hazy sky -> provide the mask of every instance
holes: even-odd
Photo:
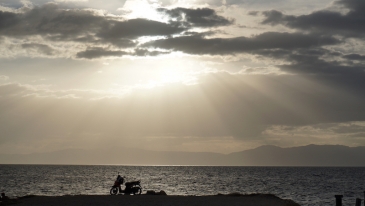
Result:
[[[267,144],[287,147],[311,144],[339,144],[351,146],[365,146],[365,1],[360,0],[127,0],[0,0],[0,153],[27,153],[52,151],[71,148],[81,148],[86,149],[123,147],[170,151],[201,151],[227,153],[248,149]]]

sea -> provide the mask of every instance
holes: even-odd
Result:
[[[0,165],[0,192],[5,192],[8,197],[19,197],[29,195],[59,196],[68,195],[109,195],[110,190],[119,172],[128,181],[140,180],[143,188],[143,193],[149,190],[159,191],[163,190],[169,195],[191,195],[198,196],[237,193],[246,194],[260,193],[273,194],[284,199],[291,199],[302,205],[335,205],[335,195],[343,195],[343,205],[355,205],[356,198],[364,199],[365,183],[365,167],[231,167],[209,166],[126,166],[104,165],[87,166],[67,165]]]

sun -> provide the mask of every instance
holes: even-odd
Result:
[[[158,21],[162,22],[166,22],[166,18],[165,21],[163,17],[159,12],[155,11],[158,6],[159,8],[158,4],[151,2],[143,0],[132,0],[126,1],[126,2],[123,8],[123,10],[130,12],[126,17],[130,19],[137,18],[141,18]]]
[[[162,69],[158,69],[159,71],[154,74],[149,80],[141,84],[142,87],[148,88],[150,89],[155,88],[161,86],[168,86],[168,85],[176,83],[187,84],[193,80],[194,78],[192,75],[185,71],[177,69],[168,69],[164,68]]]

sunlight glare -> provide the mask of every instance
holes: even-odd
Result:
[[[156,8],[159,6],[152,3],[151,4],[147,1],[143,0],[134,0],[132,1],[126,1],[125,6],[124,4],[123,10],[131,11],[130,12],[127,16],[127,18],[133,19],[134,18],[141,18],[158,21],[163,22],[167,22],[167,20],[164,21],[163,17],[162,16],[159,12],[156,11]]]

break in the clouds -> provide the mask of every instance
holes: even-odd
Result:
[[[170,23],[174,23],[176,22],[181,24],[185,27],[210,27],[225,26],[229,25],[233,23],[233,21],[221,16],[217,15],[216,11],[212,9],[207,8],[189,9],[185,8],[181,8],[167,9],[161,8],[157,10],[166,14],[171,18]]]
[[[35,151],[39,148],[61,149],[74,147],[84,148],[108,144],[122,143],[126,146],[148,149],[169,150],[232,152],[265,144],[274,144],[280,146],[295,146],[313,143],[324,144],[342,144],[356,146],[365,144],[365,98],[365,44],[364,40],[365,2],[358,0],[342,0],[321,2],[281,0],[273,1],[203,1],[108,1],[108,5],[101,5],[101,1],[36,1],[0,1],[0,107],[1,151]],[[152,138],[156,145],[150,143]]]

